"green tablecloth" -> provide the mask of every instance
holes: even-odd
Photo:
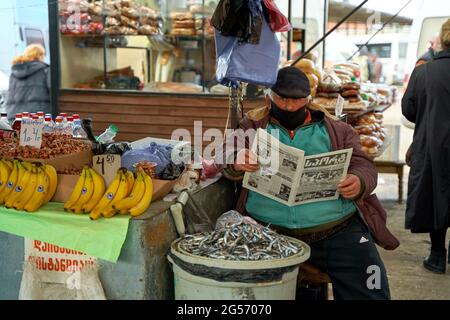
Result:
[[[130,216],[115,216],[109,219],[102,218],[98,220],[91,221],[88,214],[74,214],[64,212],[63,203],[59,203],[51,202],[42,207],[37,211],[33,213],[0,207],[0,230],[9,233],[36,240],[40,240],[66,248],[75,250],[115,263],[118,258],[127,233]]]

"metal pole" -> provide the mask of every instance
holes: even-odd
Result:
[[[323,34],[325,34],[327,30],[328,22],[328,7],[329,3],[328,0],[324,0],[324,19]],[[325,38],[323,42],[322,59],[322,67],[323,69],[325,65],[326,55],[326,40]]]
[[[352,15],[367,3],[370,0],[364,0],[361,4],[356,7],[348,14],[342,19],[331,29],[320,39],[305,52],[297,59],[291,64],[292,66],[302,59],[305,55],[309,53],[319,44],[327,37],[338,28]]]
[[[306,16],[306,12],[307,0],[303,0],[303,15],[302,20],[303,24],[302,37],[302,50],[301,48],[302,56],[305,52],[306,48],[306,20],[307,22]],[[293,65],[297,62],[299,61],[296,61]]]
[[[292,34],[293,30],[289,30],[287,36],[287,60],[290,60],[291,58],[291,50],[292,38]],[[292,24],[292,0],[289,0],[288,3],[288,19],[291,24]]]
[[[50,62],[50,66],[51,84],[50,88],[51,106],[52,114],[55,118],[58,113],[58,101],[60,86],[60,67],[59,36],[58,11],[58,3],[52,0],[48,0],[48,5],[49,29]]]
[[[203,92],[206,92],[206,89],[205,84],[206,86],[205,79],[205,66],[206,48],[205,29],[205,16],[203,12],[202,15],[202,77],[201,75],[202,88]],[[205,4],[205,0],[202,0],[202,7],[204,10]]]

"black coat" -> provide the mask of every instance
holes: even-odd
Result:
[[[412,156],[411,167],[408,184],[408,196],[406,210],[406,228],[414,232],[428,232],[449,227],[450,179],[450,51],[444,51],[437,54],[433,61],[415,68],[402,101],[402,113],[410,121],[416,123],[412,148]]]
[[[50,74],[49,65],[43,62],[37,61],[33,61],[29,62],[21,63],[12,66],[9,85],[8,100],[7,99],[6,109],[9,120],[14,120],[16,113],[27,112],[35,112],[42,111],[45,113],[51,113],[50,94]]]

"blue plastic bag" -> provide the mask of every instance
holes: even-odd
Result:
[[[134,165],[141,161],[148,161],[153,162],[157,164],[156,169],[156,174],[159,176],[162,171],[171,163],[171,155],[173,146],[169,145],[159,144],[152,142],[148,147],[141,149],[135,149],[125,152],[122,156],[121,162],[121,166],[124,167],[133,172],[135,172],[135,168]]]
[[[251,84],[269,87],[273,86],[276,82],[280,58],[280,43],[274,32],[270,28],[265,18],[262,18],[262,30],[259,44],[242,43],[235,37],[228,37],[222,36],[218,30],[215,30],[216,50],[216,61],[217,65],[216,72],[216,78],[218,82],[228,87],[237,86],[239,81]]]

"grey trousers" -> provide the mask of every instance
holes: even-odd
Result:
[[[332,282],[334,299],[339,300],[390,300],[390,293],[386,271],[384,264],[380,257],[372,237],[367,227],[360,217],[356,214],[351,220],[346,227],[325,239],[311,244],[311,256],[308,262],[317,267],[328,274]]]

